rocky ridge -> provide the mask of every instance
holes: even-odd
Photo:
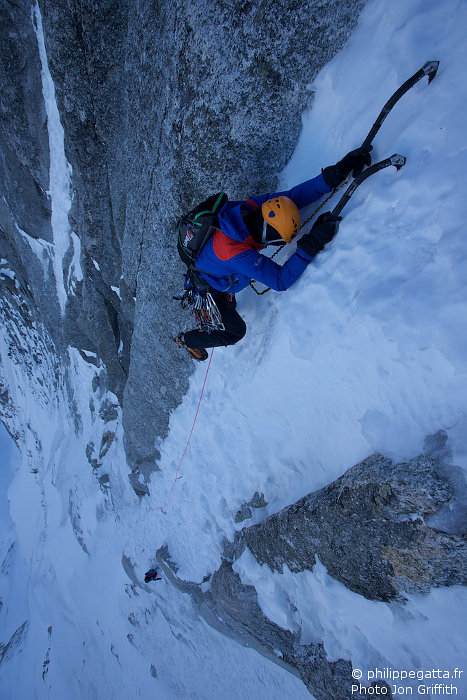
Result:
[[[176,575],[177,568],[165,546],[158,551],[157,558],[170,582],[180,590],[191,595],[202,617],[221,631],[258,651],[300,677],[317,700],[349,700],[368,696],[368,691],[356,689],[349,659],[329,660],[323,643],[301,644],[301,631],[290,632],[268,619],[261,610],[255,588],[242,582],[232,566],[247,548],[259,564],[266,564],[272,572],[282,573],[284,567],[295,573],[312,570],[318,558],[331,576],[367,599],[404,605],[406,593],[427,594],[432,587],[467,584],[467,552],[464,493],[457,484],[446,443],[446,434],[442,431],[426,440],[424,453],[409,461],[397,464],[377,453],[348,470],[332,484],[308,495],[262,522],[238,531],[233,543],[226,542],[223,562],[207,581],[200,584],[181,581]],[[392,693],[383,683],[379,692],[390,699]]]

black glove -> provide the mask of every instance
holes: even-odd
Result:
[[[336,164],[323,169],[322,174],[327,185],[333,189],[342,183],[351,172],[354,177],[358,176],[363,170],[364,166],[369,166],[371,163],[370,151],[373,149],[371,145],[366,148],[358,148],[350,152],[340,161]]]
[[[297,247],[313,257],[317,255],[324,247],[328,243],[332,240],[338,229],[339,223],[343,217],[335,217],[329,212],[325,212],[317,219],[309,233],[304,235],[297,243]]]

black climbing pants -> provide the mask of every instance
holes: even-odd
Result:
[[[191,348],[198,349],[232,345],[236,343],[243,338],[246,332],[246,325],[240,315],[236,310],[236,301],[234,295],[211,290],[211,293],[221,315],[225,330],[213,330],[209,332],[203,329],[195,329],[184,333],[184,340],[186,345]]]

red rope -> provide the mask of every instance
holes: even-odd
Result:
[[[156,507],[150,508],[151,511],[158,510],[162,510],[167,507],[170,503],[175,484],[178,478],[178,473],[180,469],[182,463],[187,453],[198,415],[207,379],[213,355],[214,348],[212,348],[201,392],[193,422],[185,448],[177,467],[175,474],[174,480],[170,490],[168,499],[165,505]]]

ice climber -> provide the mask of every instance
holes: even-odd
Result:
[[[301,226],[300,210],[341,184],[351,172],[355,176],[371,163],[370,148],[366,149],[359,148],[350,152],[336,164],[323,169],[319,175],[288,190],[254,197],[245,201],[227,201],[220,210],[218,216],[219,226],[204,245],[196,261],[196,270],[212,297],[220,313],[223,329],[197,328],[178,335],[175,339],[179,346],[186,349],[195,360],[202,361],[208,358],[207,348],[232,345],[242,339],[246,332],[246,324],[236,310],[235,294],[248,286],[251,280],[255,280],[277,291],[285,291],[298,279],[312,259],[331,241],[337,230],[340,218],[335,218],[328,212],[319,217],[310,231],[298,240],[296,252],[281,266],[260,252],[267,246],[289,243],[297,236]]]
[[[148,582],[153,581],[162,580],[162,578],[157,575],[157,571],[155,569],[151,568],[145,574],[145,583],[150,583]]]

